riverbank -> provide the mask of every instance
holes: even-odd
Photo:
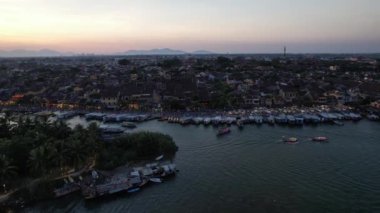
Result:
[[[56,192],[53,180],[61,179],[65,186],[73,182],[74,177],[79,178],[93,168],[111,171],[116,168],[131,162],[139,162],[153,159],[160,155],[165,155],[168,159],[174,157],[178,148],[170,136],[161,133],[143,132],[125,135],[106,142],[102,137],[101,131],[96,124],[90,123],[87,127],[77,126],[70,128],[62,120],[51,121],[36,119],[31,119],[28,115],[14,120],[10,117],[5,116],[0,119],[0,126],[2,130],[0,136],[0,165],[2,166],[0,176],[0,183],[5,185],[10,193],[2,196],[2,206],[19,207],[42,200],[53,198]],[[72,184],[68,187],[61,188],[57,194],[64,194],[77,190],[78,185]]]

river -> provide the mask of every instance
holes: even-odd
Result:
[[[296,127],[247,125],[242,131],[233,126],[231,134],[220,137],[216,137],[216,128],[200,126],[185,126],[155,121],[140,123],[135,131],[145,130],[162,132],[172,136],[179,148],[174,161],[180,171],[177,176],[161,184],[152,185],[135,194],[114,196],[102,200],[92,201],[85,201],[78,195],[72,195],[59,199],[40,203],[25,210],[27,212],[160,212],[168,213],[173,212],[327,212],[380,212],[380,124],[363,120],[357,123],[346,122],[344,126],[325,125]],[[294,145],[285,144],[280,141],[282,136],[297,136],[301,143]],[[320,135],[330,137],[330,143],[313,143],[308,138]],[[70,123],[82,122],[77,118]]]

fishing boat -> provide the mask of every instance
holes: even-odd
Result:
[[[314,137],[311,139],[315,142],[327,142],[328,140],[328,138],[323,136],[316,136],[318,137]]]
[[[288,124],[293,125],[295,125],[296,124],[296,120],[294,116],[292,115],[288,115],[286,116],[288,123]]]
[[[284,124],[288,123],[288,120],[286,115],[282,114],[275,117],[275,122],[279,124]]]
[[[120,125],[123,127],[132,129],[137,127],[136,124],[135,124],[131,122],[124,122]]]
[[[283,137],[282,139],[284,143],[293,144],[294,144],[298,143],[298,139],[295,137],[288,137],[290,138]]]
[[[157,161],[159,161],[163,159],[164,157],[164,155],[161,155],[156,158],[154,159]]]
[[[162,183],[162,182],[161,178],[150,178],[149,181],[156,183]]]
[[[141,189],[138,187],[134,188],[132,188],[127,190],[128,193],[133,193],[138,191]]]
[[[238,120],[236,123],[236,124],[241,131],[244,127],[244,126],[241,120]]]
[[[206,126],[210,124],[211,122],[211,118],[207,117],[203,120],[204,125],[206,125]]]
[[[266,122],[270,125],[274,125],[275,124],[275,120],[274,116],[270,115],[266,118]]]
[[[108,125],[100,125],[99,128],[103,134],[119,134],[124,133],[125,129],[121,127]]]
[[[371,121],[378,121],[379,120],[379,116],[378,116],[374,114],[369,114],[368,116],[367,114],[367,119]]]
[[[227,134],[229,134],[231,132],[230,128],[226,127],[219,129],[217,135],[220,136]]]
[[[103,119],[104,116],[105,118],[105,114],[101,113],[89,113],[85,115],[85,119],[88,120],[95,120],[102,121]]]
[[[340,126],[343,126],[345,124],[343,122],[335,120],[334,122],[333,120],[333,124]]]
[[[295,124],[298,125],[303,125],[304,123],[304,119],[301,115],[297,115],[296,117],[295,115]]]

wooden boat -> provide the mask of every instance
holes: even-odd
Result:
[[[313,141],[318,142],[327,142],[328,140],[328,138],[323,136],[320,136],[312,138]]]
[[[343,122],[339,121],[335,121],[337,120],[333,121],[333,124],[340,126],[343,126],[345,124]]]
[[[219,129],[217,135],[220,136],[227,134],[229,134],[231,132],[230,128],[226,127]]]
[[[298,139],[295,137],[291,137],[287,138],[283,137],[283,139],[282,139],[284,143],[293,144],[294,144],[298,143]]]
[[[123,122],[121,126],[126,128],[130,128],[130,129],[138,127],[136,125],[136,124],[129,122]]]

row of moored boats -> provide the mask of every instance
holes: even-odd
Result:
[[[117,193],[133,193],[141,190],[141,188],[151,183],[162,183],[164,179],[175,175],[178,171],[175,164],[169,163],[164,164],[158,163],[151,163],[141,167],[136,167],[127,172],[120,172],[116,174],[108,175],[98,171],[93,170],[82,176],[64,178],[64,184],[60,187],[54,190],[55,197],[61,197],[74,192],[80,191],[85,199],[92,199]]]
[[[289,114],[280,114],[274,115],[270,114],[266,115],[258,115],[236,116],[223,116],[219,115],[213,116],[174,116],[170,115],[161,117],[159,121],[166,121],[170,123],[176,123],[184,125],[190,125],[188,124],[198,125],[202,124],[206,126],[209,125],[230,125],[234,124],[238,125],[251,124],[261,124],[266,123],[272,125],[277,124],[282,125],[300,125],[309,124],[330,123],[339,125],[343,125],[342,121],[349,120],[354,121],[358,121],[364,118],[360,114],[352,112],[322,112],[318,113]],[[369,120],[377,121],[380,120],[378,116],[374,114],[370,114],[366,116]]]

